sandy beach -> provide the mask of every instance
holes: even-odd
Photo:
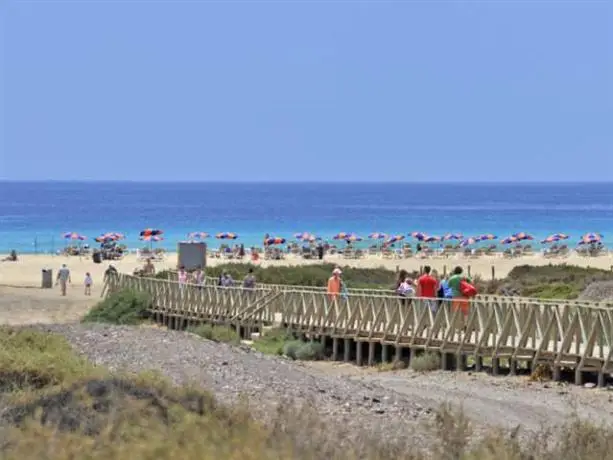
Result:
[[[459,264],[466,269],[470,268],[471,274],[491,279],[493,266],[497,278],[505,277],[513,267],[527,264],[532,265],[565,264],[606,269],[613,267],[613,256],[587,257],[572,254],[564,259],[548,259],[541,255],[525,256],[510,259],[497,256],[484,256],[477,258],[434,258],[384,259],[379,256],[368,256],[358,259],[346,259],[336,255],[326,256],[323,262],[336,263],[342,266],[348,266],[369,268],[384,267],[391,270],[401,269],[418,270],[421,266],[428,265],[441,272],[446,267],[448,271]],[[108,267],[110,262],[95,264],[90,257],[38,255],[26,255],[19,256],[18,262],[0,262],[0,286],[41,287],[41,269],[52,269],[54,278],[58,270],[64,262],[72,272],[72,286],[69,294],[74,291],[81,295],[86,272],[91,273],[94,281],[94,297],[100,286],[104,272]],[[261,260],[258,264],[265,267],[271,265],[286,266],[322,263],[318,260],[307,260],[294,256],[287,256],[282,260]],[[118,261],[111,262],[121,272],[130,273],[142,266],[144,262],[131,253]],[[163,261],[155,261],[156,271],[177,267],[177,253],[168,253]],[[209,266],[234,262],[231,260],[214,258],[206,260]],[[5,255],[0,255],[1,260]]]

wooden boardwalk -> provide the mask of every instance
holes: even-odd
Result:
[[[453,311],[449,302],[443,302],[435,313],[423,299],[415,298],[403,304],[398,297],[387,291],[350,290],[347,299],[330,300],[323,289],[276,285],[261,285],[256,289],[185,285],[181,287],[175,282],[120,274],[106,279],[105,293],[126,288],[149,292],[152,297],[152,314],[156,319],[176,328],[200,322],[234,325],[248,335],[264,326],[276,325],[330,345],[333,359],[355,360],[358,364],[397,359],[426,350],[441,352],[443,368],[466,367],[466,357],[472,358],[478,371],[486,358],[492,361],[492,373],[497,373],[502,362],[506,362],[511,374],[521,365],[533,369],[541,363],[552,367],[555,379],[559,379],[562,368],[574,370],[576,383],[581,384],[585,373],[595,373],[601,386],[613,369],[613,305],[568,301],[546,301],[518,297],[480,296],[471,301],[468,317],[464,319],[461,312]]]

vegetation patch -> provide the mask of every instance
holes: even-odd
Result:
[[[295,340],[294,336],[289,333],[284,329],[280,328],[275,328],[264,332],[258,339],[253,342],[253,348],[262,353],[273,355],[285,355],[289,356],[285,351],[286,344],[294,342]]]
[[[239,344],[241,339],[239,333],[229,326],[221,326],[223,325],[216,326],[208,324],[201,324],[201,325],[189,327],[188,331],[208,340],[219,342],[235,344],[235,345]]]
[[[504,279],[492,281],[484,281],[478,278],[478,284],[481,292],[493,294],[508,295],[539,298],[544,299],[556,299],[569,300],[578,299],[589,285],[605,281],[613,281],[613,271],[562,264],[538,266],[526,265],[514,267]]]
[[[425,352],[421,354],[416,356],[414,355],[410,361],[410,365],[411,369],[417,372],[426,372],[433,371],[441,369],[441,359],[439,354],[434,352]]]
[[[228,263],[205,268],[207,276],[216,278],[226,271],[235,280],[242,280],[252,268],[258,283],[324,287],[336,264],[320,264],[297,266],[273,266],[263,267],[251,264]],[[343,272],[343,278],[349,288],[394,289],[397,272],[383,268],[357,268],[346,266],[341,268]],[[176,273],[169,271],[162,271],[155,276],[160,279],[176,280]],[[417,271],[412,275],[417,276]]]
[[[135,325],[140,323],[149,318],[149,310],[152,304],[151,296],[147,292],[125,289],[111,294],[91,309],[83,318],[83,322],[93,322],[122,325]]]
[[[35,331],[30,329],[14,329],[3,327],[0,331],[0,392],[4,393],[53,387],[69,381],[73,381],[88,375],[97,375],[97,370],[85,360],[76,356],[68,343],[60,337]]]

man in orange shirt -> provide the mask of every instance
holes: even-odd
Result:
[[[329,279],[327,285],[327,292],[330,300],[333,301],[337,299],[340,294],[341,290],[341,277],[342,271],[338,267],[333,270],[332,275]]]

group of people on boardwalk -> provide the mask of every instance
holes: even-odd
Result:
[[[461,311],[464,317],[468,316],[469,310],[470,298],[475,296],[477,292],[470,277],[464,274],[462,267],[457,266],[448,277],[442,277],[429,266],[425,266],[420,276],[415,279],[411,278],[406,270],[399,270],[394,290],[403,305],[410,305],[414,298],[419,298],[435,315],[443,302],[447,301],[451,303],[453,311]],[[330,300],[334,301],[340,298],[347,298],[348,294],[347,288],[342,278],[342,272],[340,267],[335,267],[327,284],[327,293]]]

